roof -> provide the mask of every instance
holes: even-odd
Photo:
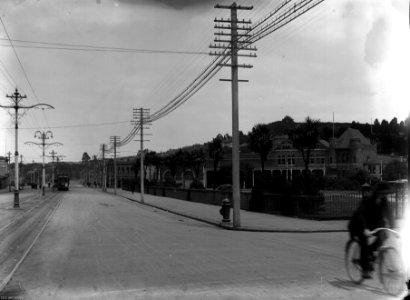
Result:
[[[362,145],[367,145],[371,146],[370,140],[363,135],[359,130],[351,128],[349,128],[337,139],[336,148],[341,148],[341,149],[350,147],[350,141],[353,139],[359,139]]]

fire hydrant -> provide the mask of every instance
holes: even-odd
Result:
[[[222,216],[223,217],[222,222],[230,222],[230,211],[231,205],[230,201],[226,198],[222,200],[221,209],[220,208],[220,213]]]

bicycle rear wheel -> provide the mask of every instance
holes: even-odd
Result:
[[[360,246],[357,240],[356,239],[352,239],[347,242],[347,243],[345,247],[345,265],[346,271],[348,276],[354,283],[359,284],[364,280],[362,276],[362,269],[360,263]]]
[[[406,280],[406,276],[403,263],[401,259],[400,253],[395,248],[391,247],[385,247],[380,250],[379,257],[379,278],[386,292],[394,296],[398,296],[406,288],[405,284]]]

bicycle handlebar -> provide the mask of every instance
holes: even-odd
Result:
[[[380,228],[377,228],[369,232],[370,235],[375,235],[377,232],[382,231],[384,230],[392,233],[397,237],[401,237],[400,233],[398,231],[388,228],[382,227],[378,227]]]

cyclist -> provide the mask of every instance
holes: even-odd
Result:
[[[372,253],[379,248],[387,237],[385,232],[380,231],[376,235],[374,242],[370,244],[368,240],[369,232],[379,227],[394,228],[394,219],[388,204],[387,196],[390,192],[390,188],[388,184],[384,182],[380,182],[374,189],[370,197],[364,197],[361,204],[349,221],[348,227],[351,238],[357,237],[361,249],[360,256],[360,263],[362,270],[362,278],[371,278],[370,272],[374,269],[371,261],[374,257]]]

